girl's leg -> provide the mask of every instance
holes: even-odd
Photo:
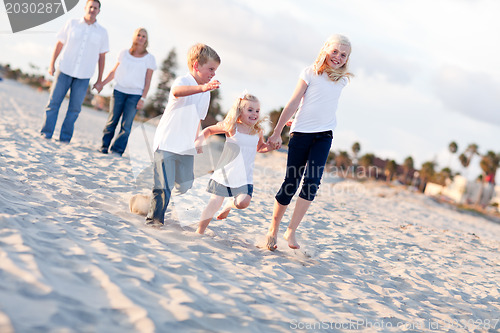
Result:
[[[196,231],[199,234],[204,234],[205,231],[208,225],[212,219],[214,215],[219,209],[224,201],[224,197],[218,196],[213,194],[209,200],[209,201],[207,205],[201,215],[199,225]]]
[[[300,197],[297,200],[289,225],[284,235],[285,240],[287,240],[290,248],[295,249],[299,249],[300,247],[295,238],[295,231],[305,215],[308,209],[312,202],[313,201],[308,201]]]
[[[321,181],[324,169],[332,141],[332,137],[324,134],[317,134],[313,142],[309,155],[302,188],[296,203],[293,214],[286,232],[285,231],[284,237],[288,242],[290,248],[299,249],[300,247],[295,238],[295,233],[297,228],[301,222],[311,204],[315,197]]]
[[[244,209],[248,207],[251,201],[251,196],[247,194],[239,194],[233,199],[228,201],[224,207],[222,211],[217,217],[218,220],[226,219],[231,209],[235,208],[238,209]]]
[[[287,209],[288,205],[284,205],[280,204],[277,200],[275,200],[272,219],[267,235],[267,248],[273,252],[277,247],[276,242],[277,242],[276,238],[278,233],[280,223]]]
[[[279,226],[289,204],[297,190],[304,172],[309,155],[311,146],[313,139],[311,135],[307,134],[292,133],[289,145],[289,149],[287,157],[287,168],[285,178],[280,189],[275,197],[272,220],[267,235],[267,248],[273,252],[276,248],[276,238],[279,230]]]

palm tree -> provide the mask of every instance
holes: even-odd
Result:
[[[449,144],[449,151],[453,154],[455,154],[457,152],[458,148],[457,142],[453,141]]]
[[[488,181],[494,184],[495,183],[495,179],[496,171],[500,166],[500,153],[496,154],[492,151],[488,151],[486,155],[482,156],[480,163],[480,166],[483,171],[484,175],[483,179]]]
[[[331,165],[334,163],[336,156],[335,152],[334,151],[330,151],[328,155],[326,164],[330,166]]]
[[[482,184],[481,185],[480,193],[477,200],[476,204],[480,204],[483,196],[484,190],[484,186],[486,182],[491,184],[495,184],[495,177],[496,171],[500,164],[500,154],[496,154],[492,151],[488,151],[486,155],[482,156],[480,163],[480,166],[483,171],[483,175],[481,175]],[[491,197],[486,199],[488,203],[491,199]]]
[[[420,172],[420,176],[421,180],[420,189],[423,193],[424,192],[426,184],[435,174],[435,162],[431,161],[430,161],[423,163]]]
[[[474,143],[472,143],[468,145],[466,150],[465,150],[464,154],[467,158],[467,166],[465,167],[466,169],[466,173],[471,161],[474,156],[475,155],[479,155],[478,151],[479,147]],[[463,163],[462,164],[463,166]]]
[[[271,128],[269,134],[268,132],[268,136],[271,136],[277,123],[282,112],[284,108],[282,106],[281,108],[272,110],[269,114],[269,119],[271,123]],[[290,138],[289,134],[290,128],[289,126],[285,126],[282,131],[281,136],[283,145],[288,145],[289,140]]]
[[[335,158],[335,162],[337,167],[341,170],[346,170],[352,165],[352,161],[346,151],[340,151],[338,155]]]
[[[397,164],[394,160],[389,160],[391,161],[387,161],[385,168],[386,182],[388,182],[392,181],[392,179],[397,170],[398,165]]]
[[[468,153],[469,163],[475,154],[479,155],[478,150],[479,149],[477,144],[469,144],[466,150],[466,153]]]
[[[467,175],[468,168],[472,159],[476,154],[479,155],[478,150],[478,145],[476,144],[469,144],[467,148],[464,153],[462,153],[459,157],[459,159],[462,165],[465,169],[465,174]]]
[[[463,153],[459,155],[459,160],[461,164],[464,168],[467,168],[469,164],[469,161],[467,157],[464,153]]]
[[[409,173],[413,168],[414,170],[414,161],[412,157],[410,156],[409,156],[404,160],[403,165],[403,167],[405,179],[405,184],[407,184],[408,183]]]
[[[440,172],[435,175],[434,179],[437,184],[444,186],[446,186],[446,180],[448,179],[452,179],[452,170],[448,167],[444,167]]]
[[[451,159],[454,153],[455,154],[457,152],[458,148],[457,142],[453,141],[449,144],[449,152],[451,153],[450,155],[449,166],[451,169]]]
[[[370,153],[368,153],[364,155],[359,159],[359,165],[363,167],[364,175],[370,178],[371,177],[371,173],[369,172],[370,168],[371,165],[372,167],[375,157],[375,155]]]
[[[358,159],[357,157],[359,152],[361,148],[359,142],[355,142],[352,146],[351,148],[353,153],[353,159],[354,169],[356,169],[358,164]]]

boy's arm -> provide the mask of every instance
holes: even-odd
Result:
[[[192,95],[209,91],[217,89],[220,87],[220,83],[218,80],[214,80],[207,83],[203,85],[191,86],[190,85],[186,86],[176,86],[172,88],[172,93],[174,97],[183,97]]]

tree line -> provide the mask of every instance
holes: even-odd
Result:
[[[358,157],[361,147],[360,142],[355,142],[351,148],[351,152],[346,151],[330,152],[327,162],[327,167],[338,172],[340,176],[344,176],[357,178],[362,177],[385,180],[389,182],[395,179],[406,185],[416,185],[422,192],[425,188],[426,183],[431,182],[445,186],[448,179],[453,181],[453,177],[462,174],[458,171],[451,170],[451,159],[458,153],[458,158],[466,173],[473,160],[477,157],[479,158],[479,163],[482,173],[477,178],[477,180],[487,183],[495,184],[496,171],[500,166],[500,154],[493,151],[488,151],[484,154],[480,154],[478,145],[473,143],[468,145],[459,155],[459,146],[454,140],[449,144],[450,160],[448,165],[438,170],[438,165],[436,161],[426,161],[418,168],[415,164],[413,157],[411,156],[406,157],[402,163],[398,164],[395,160],[378,158],[374,153],[367,153]],[[275,127],[283,108],[271,110],[269,117],[271,124],[271,129]],[[286,145],[289,140],[289,127],[285,127],[282,134],[283,145]]]

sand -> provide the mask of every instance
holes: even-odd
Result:
[[[467,331],[492,332],[500,330],[500,224],[470,213],[461,212],[405,189],[372,182],[361,183],[326,177],[319,194],[297,232],[301,250],[289,249],[282,237],[290,216],[288,211],[281,226],[277,252],[271,252],[262,247],[272,211],[273,197],[282,180],[286,155],[279,152],[257,155],[254,198],[248,210],[231,212],[226,221],[212,221],[204,236],[195,234],[197,217],[208,197],[205,191],[212,156],[197,157],[197,177],[193,190],[180,197],[175,197],[164,228],[156,229],[144,226],[144,217],[129,212],[129,199],[136,194],[148,194],[151,185],[147,150],[129,149],[122,157],[97,153],[107,113],[84,108],[77,122],[74,139],[69,145],[41,138],[39,134],[48,94],[5,79],[0,85],[0,332],[237,332],[346,331],[374,332]],[[143,133],[154,131],[152,126],[136,124]],[[57,136],[64,113],[63,107],[56,130]],[[221,143],[213,140],[214,148]]]

